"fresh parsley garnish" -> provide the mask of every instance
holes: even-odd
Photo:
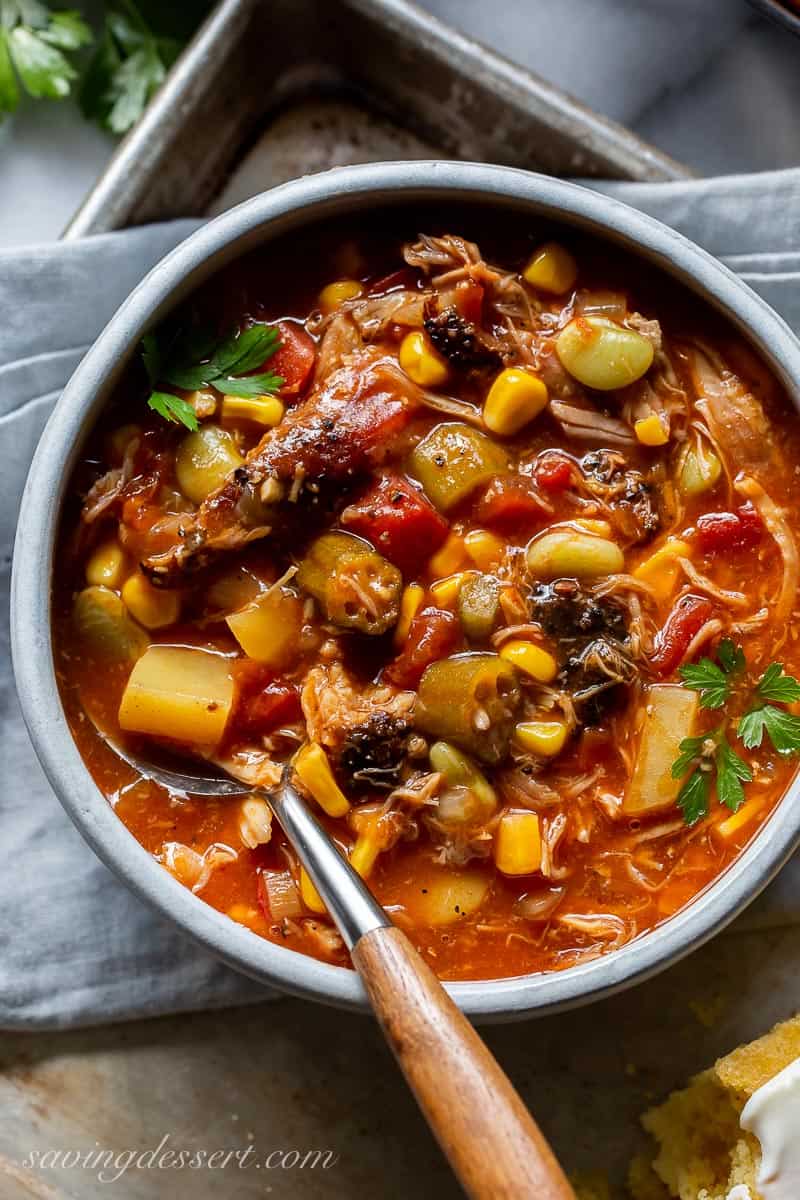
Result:
[[[72,10],[55,12],[39,0],[0,0],[0,114],[13,112],[18,106],[22,88],[33,98],[61,99],[69,95],[78,72],[68,55],[92,41],[92,32],[78,12]]]
[[[119,0],[109,5],[102,32],[81,86],[80,101],[84,115],[97,121],[112,133],[122,134],[128,131],[136,122],[182,48],[180,40],[155,33],[133,0]]]
[[[150,333],[143,338],[141,346],[142,358],[152,389],[147,405],[166,419],[182,423],[192,431],[199,425],[193,407],[187,400],[156,387],[161,382],[190,392],[204,387],[212,387],[226,395],[247,398],[277,392],[284,382],[282,377],[270,371],[248,374],[273,356],[282,344],[277,327],[257,324],[219,339],[206,330],[194,328],[179,330],[171,335]]]
[[[721,707],[731,698],[733,684],[737,675],[743,670],[745,663],[743,651],[729,639],[723,639],[717,650],[718,664],[708,657],[703,657],[698,664],[689,664],[679,669],[684,685],[700,693],[700,707],[711,709]]]
[[[685,823],[691,826],[708,815],[711,795],[712,783],[716,784],[717,800],[733,812],[738,811],[745,799],[742,783],[752,780],[752,768],[731,748],[723,727],[700,735],[687,738],[680,743],[680,754],[672,766],[672,776],[676,779],[686,778],[678,794],[677,802],[683,813]]]
[[[687,825],[691,825],[708,815],[713,783],[719,801],[735,813],[745,801],[744,784],[753,781],[752,767],[731,747],[724,723],[716,729],[683,740],[680,744],[680,753],[672,767],[672,778],[684,780],[677,799]],[[777,753],[786,756],[800,752],[800,718],[778,705],[800,701],[800,682],[786,673],[782,663],[771,663],[750,692],[749,703],[734,730],[746,750],[761,748],[765,733]],[[718,709],[730,702],[746,666],[745,653],[728,638],[717,647],[716,661],[707,657],[680,670],[683,685],[699,693],[701,709]]]

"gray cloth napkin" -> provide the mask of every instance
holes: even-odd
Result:
[[[0,659],[0,756],[4,771],[0,818],[3,870],[0,874],[0,1027],[24,1029],[65,1027],[255,1001],[274,994],[220,965],[131,895],[93,855],[62,811],[37,764],[22,723],[14,691],[8,652],[8,584],[16,514],[30,457],[52,406],[86,349],[138,279],[196,225],[188,221],[148,227],[76,242],[0,252],[0,456],[3,467],[3,504],[0,508],[2,651]],[[759,175],[659,185],[609,184],[602,189],[656,216],[693,238],[736,270],[795,327],[800,330],[800,237],[796,221],[800,205],[800,169]],[[741,921],[763,927],[800,919],[800,863],[796,859]]]

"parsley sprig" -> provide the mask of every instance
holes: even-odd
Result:
[[[204,387],[212,387],[226,395],[249,398],[276,392],[284,383],[283,377],[271,371],[251,372],[272,357],[282,345],[279,332],[274,326],[258,324],[241,331],[236,330],[221,339],[206,330],[194,328],[179,330],[171,335],[165,332],[149,333],[143,338],[141,352],[152,390],[148,402],[149,407],[169,421],[181,423],[191,430],[198,428],[197,417],[190,401],[169,391],[161,390],[157,384],[168,384],[189,392]]]
[[[39,0],[0,0],[0,115],[17,109],[22,89],[34,98],[61,99],[69,95],[78,73],[70,54],[92,41],[92,31],[77,11],[69,10],[55,12]]]
[[[672,778],[684,780],[677,799],[687,825],[691,825],[708,815],[713,785],[719,802],[735,813],[745,801],[744,784],[753,781],[752,767],[731,747],[727,730],[730,722],[726,721],[708,732],[684,739],[680,744],[680,753],[672,767]],[[761,748],[765,733],[776,752],[784,756],[800,753],[800,718],[777,706],[800,700],[800,682],[786,673],[782,663],[772,663],[763,673],[747,698],[747,704],[735,727],[735,734],[747,750]],[[709,710],[721,709],[732,701],[741,684],[746,665],[744,652],[729,639],[724,639],[717,648],[716,661],[708,657],[683,667],[680,672],[684,686],[698,692],[700,707]]]

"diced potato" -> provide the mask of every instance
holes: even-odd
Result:
[[[144,654],[150,641],[143,629],[132,620],[123,602],[117,594],[106,587],[93,586],[84,589],[76,596],[73,608],[73,621],[83,647],[88,654],[107,661],[134,661]]]
[[[583,580],[619,573],[624,570],[624,556],[619,546],[609,539],[564,528],[553,530],[533,539],[528,546],[526,553],[527,566],[533,577],[541,579],[553,579],[561,577],[572,577]]]
[[[485,872],[472,868],[458,870],[443,868],[433,868],[430,873],[418,881],[419,886],[415,888],[413,896],[409,898],[408,907],[413,917],[428,926],[437,927],[449,926],[475,913],[480,907],[489,891],[490,879]]]
[[[89,558],[86,565],[86,579],[88,584],[94,586],[102,586],[113,589],[119,588],[124,579],[128,567],[127,558],[124,551],[115,538],[111,538],[98,545]]]
[[[228,477],[244,461],[231,434],[217,426],[208,424],[185,436],[177,449],[175,459],[175,472],[181,490],[189,499],[198,504],[223,484]]]
[[[297,654],[302,623],[302,601],[286,589],[277,587],[266,592],[244,608],[226,618],[228,626],[247,656],[260,663],[281,669]]]
[[[649,687],[645,696],[644,721],[633,773],[624,797],[622,808],[625,815],[638,816],[670,807],[675,803],[682,782],[671,777],[672,764],[679,757],[681,741],[692,735],[698,708],[698,693],[676,684],[656,684]]]
[[[119,723],[122,729],[201,745],[214,746],[220,742],[233,705],[234,689],[229,660],[219,655],[197,648],[162,645],[153,645],[137,662],[128,681],[119,710]]]
[[[527,811],[505,812],[500,820],[495,834],[494,847],[494,856],[497,867],[502,873],[510,876],[527,875],[537,871],[541,864],[541,835],[538,814]]]
[[[181,595],[176,591],[155,588],[138,570],[128,578],[122,588],[122,598],[132,616],[147,629],[152,630],[168,627],[178,620],[181,607]]]

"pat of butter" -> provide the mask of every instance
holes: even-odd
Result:
[[[743,1109],[740,1121],[742,1128],[755,1135],[760,1142],[762,1155],[757,1181],[758,1189],[765,1200],[796,1200],[800,1193],[800,1059],[797,1059],[754,1093]],[[741,1200],[740,1196],[729,1196],[728,1200]]]

